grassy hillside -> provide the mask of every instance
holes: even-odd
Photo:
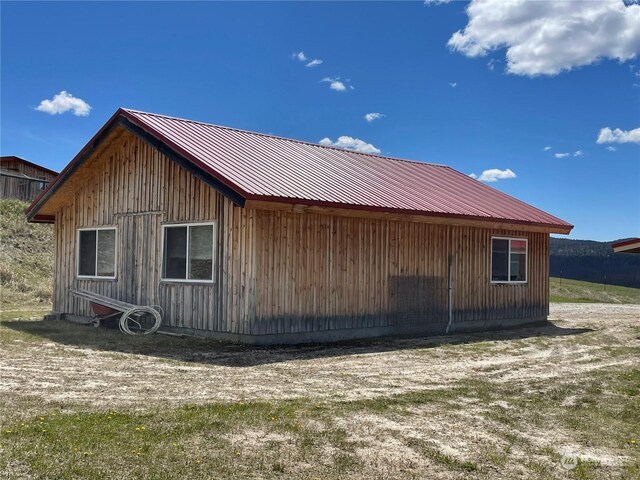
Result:
[[[6,311],[11,310],[40,309],[49,307],[52,295],[53,261],[54,251],[53,226],[46,224],[27,224],[24,211],[28,204],[17,200],[0,199],[0,310]]]
[[[550,280],[550,302],[600,303],[621,303],[640,304],[640,289],[619,286],[594,283],[563,278],[556,278],[552,277]]]

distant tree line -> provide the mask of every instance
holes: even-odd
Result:
[[[640,288],[640,254],[633,254],[613,253],[612,242],[602,242],[552,238],[550,244],[550,270],[551,276],[600,283]]]

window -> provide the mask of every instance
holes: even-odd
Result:
[[[164,225],[164,232],[163,270],[162,275],[163,280],[206,282],[213,282],[214,223],[201,224]]]
[[[526,283],[527,279],[527,264],[528,244],[527,239],[492,237],[492,243],[491,266],[491,281],[494,283]]]
[[[80,229],[78,233],[78,277],[101,278],[115,278],[116,244],[116,229],[111,227],[106,228],[86,229]]]

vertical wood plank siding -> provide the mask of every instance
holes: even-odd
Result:
[[[53,309],[60,312],[89,315],[89,304],[70,295],[67,288],[76,286],[132,303],[162,306],[167,326],[207,331],[259,335],[387,326],[431,322],[438,331],[447,320],[447,256],[454,255],[454,322],[547,317],[549,234],[420,223],[383,219],[349,217],[240,208],[150,146],[128,133],[121,133],[109,146],[93,155],[82,168],[91,174],[77,173],[84,180],[64,196],[56,214],[56,278]],[[216,221],[216,247],[213,285],[161,282],[162,224],[191,222]],[[113,280],[76,280],[76,244],[78,227],[117,225],[117,278]],[[490,284],[491,235],[522,237],[529,239],[528,283],[523,285],[494,285]]]
[[[131,303],[161,306],[165,311],[164,325],[205,330],[244,333],[250,317],[247,313],[254,304],[240,304],[239,299],[246,297],[249,303],[254,296],[248,280],[254,274],[250,266],[240,266],[244,259],[251,259],[250,242],[242,238],[252,236],[251,212],[238,208],[207,185],[147,144],[130,134],[121,134],[118,141],[90,159],[83,167],[92,173],[88,176],[77,174],[86,181],[74,186],[74,193],[56,212],[56,244],[54,310],[79,315],[90,315],[89,302],[74,297],[67,292],[70,287],[83,288]],[[162,282],[161,277],[162,245],[162,224],[210,221],[216,221],[215,283],[207,284]],[[117,226],[116,280],[77,279],[77,231],[80,227]]]
[[[394,221],[272,211],[256,211],[256,317],[251,334],[290,333],[347,328],[380,327],[409,323],[434,322],[433,331],[440,331],[447,322],[447,291],[448,255],[453,255],[453,322],[465,322],[546,317],[548,313],[548,263],[549,245],[548,234]],[[529,242],[528,284],[490,284],[491,235],[527,238]]]
[[[1,163],[3,173],[0,173],[0,198],[12,198],[24,201],[31,201],[40,194],[43,189],[41,182],[46,186],[56,175],[31,165],[26,164],[17,160],[6,160]],[[14,173],[17,175],[23,174],[30,178],[20,178],[9,175]]]

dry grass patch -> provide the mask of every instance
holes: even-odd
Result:
[[[30,203],[9,199],[0,199],[0,310],[4,310],[29,307],[46,309],[50,303],[52,295],[53,277],[54,233],[53,226],[45,224],[28,224],[24,212]]]

